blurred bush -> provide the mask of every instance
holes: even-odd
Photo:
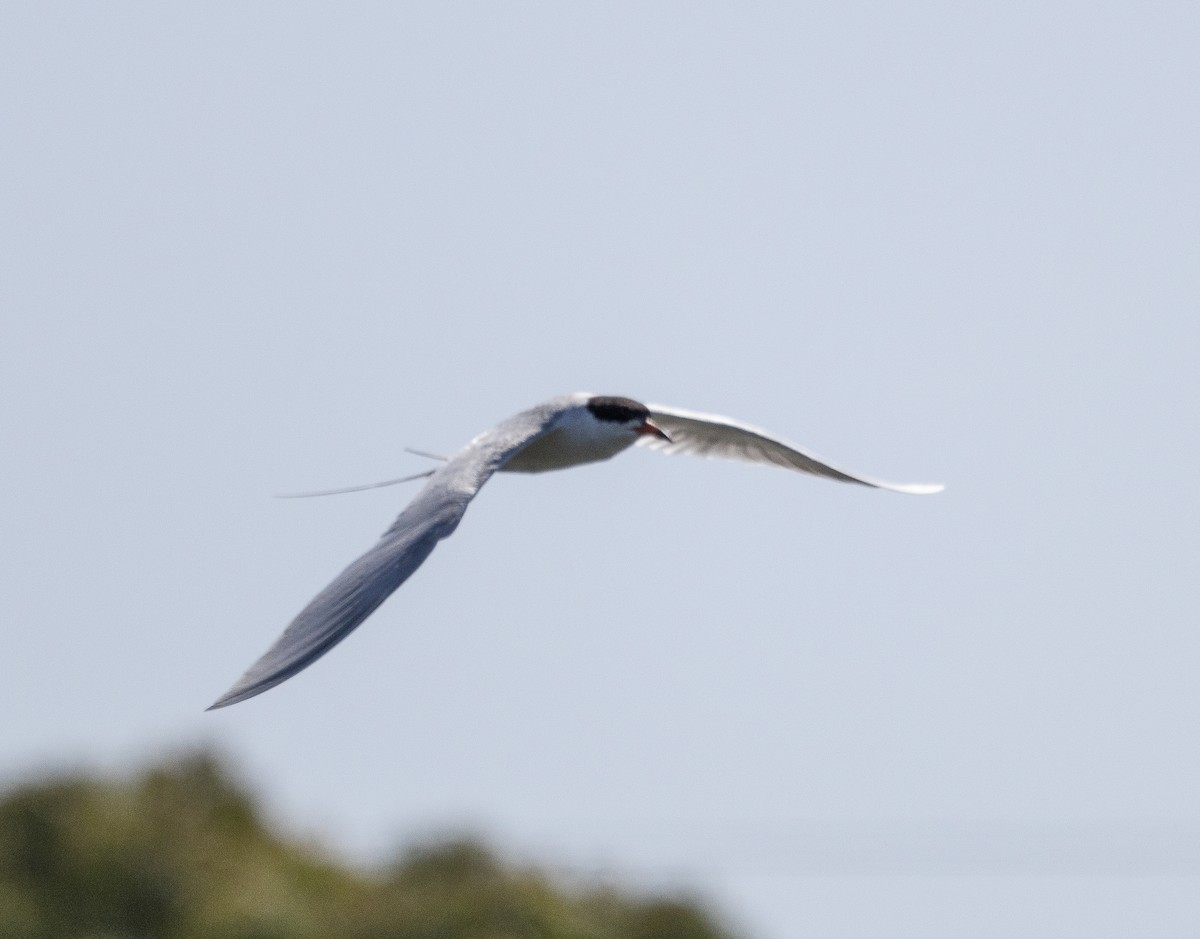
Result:
[[[690,900],[629,895],[612,887],[569,889],[536,870],[505,863],[478,841],[460,840],[414,848],[388,868],[364,871],[339,865],[317,846],[290,841],[269,830],[254,799],[217,758],[203,752],[160,765],[130,783],[83,776],[58,778],[12,790],[0,799],[0,937],[8,939],[418,939],[726,939],[727,935],[704,909]]]

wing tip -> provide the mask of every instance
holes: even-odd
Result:
[[[236,686],[218,698],[209,706],[205,708],[205,712],[213,711],[224,708],[237,703],[249,697],[253,696],[254,692],[239,691]]]
[[[946,488],[944,484],[938,483],[930,484],[888,484],[887,488],[904,494],[921,495],[934,494],[942,491]]]
[[[246,680],[250,676],[245,676],[231,687],[228,691],[213,702],[210,706],[206,708],[205,712],[221,709],[241,702],[254,697],[272,688],[290,676],[291,672],[284,672],[280,674],[276,674],[266,679]]]

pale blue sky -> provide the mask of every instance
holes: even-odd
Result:
[[[1191,936],[1200,925],[1200,796],[1196,362],[1200,341],[1200,9],[1193,3],[203,5],[10,3],[0,13],[0,514],[6,654],[0,660],[0,771],[7,780],[65,762],[124,768],[167,747],[211,740],[241,760],[285,823],[366,855],[444,827],[474,826],[511,847],[583,869],[695,886],[759,936]],[[542,477],[493,479],[450,542],[353,637],[307,672],[256,700],[216,713],[202,713],[320,587],[377,537],[415,488],[282,503],[271,492],[353,484],[425,469],[403,446],[449,452],[509,413],[570,390],[593,390],[728,414],[774,430],[851,469],[899,481],[946,481],[945,494],[913,499],[759,468],[631,453],[610,463]]]

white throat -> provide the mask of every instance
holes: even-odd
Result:
[[[600,420],[582,406],[566,412],[556,428],[534,441],[510,458],[500,470],[507,472],[540,472],[566,468],[581,464],[609,459],[632,445],[638,436],[635,428],[627,424]]]

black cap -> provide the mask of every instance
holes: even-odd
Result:
[[[634,400],[625,397],[607,396],[594,396],[588,400],[586,407],[593,416],[602,421],[617,423],[629,423],[646,420],[649,416],[649,411],[646,406]]]

